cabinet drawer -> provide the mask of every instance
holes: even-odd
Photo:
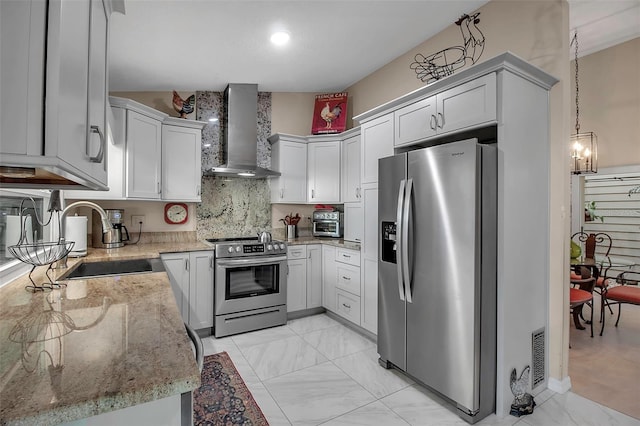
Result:
[[[306,258],[307,256],[307,250],[306,245],[299,245],[295,246],[288,246],[287,251],[287,258],[290,259],[297,259]]]
[[[337,265],[337,280],[336,287],[349,292],[357,296],[360,296],[360,268],[356,266],[339,263]]]
[[[336,248],[336,261],[339,262],[345,263],[356,266],[360,266],[360,252],[353,250],[340,248]]]
[[[342,290],[336,289],[337,305],[337,313],[343,317],[356,324],[360,326],[360,297],[349,294],[351,293],[343,292]]]

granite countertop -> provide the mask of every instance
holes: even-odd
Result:
[[[323,244],[355,250],[360,251],[360,243],[350,241],[346,241],[342,239],[325,237],[315,237],[309,236],[307,237],[302,237],[291,239],[287,239],[283,240],[289,245],[298,245],[319,244]]]
[[[68,286],[48,291],[33,293],[24,289],[29,280],[25,275],[0,288],[0,424],[52,424],[84,418],[110,411],[190,391],[200,386],[200,376],[187,334],[166,273],[161,272],[65,281]],[[68,260],[68,269],[54,270],[52,277],[56,279],[77,263],[128,258],[158,257],[160,253],[212,249],[204,242],[178,243],[174,242],[124,246],[118,249],[90,249],[87,257]],[[45,267],[37,267],[32,276],[37,283],[46,282]]]

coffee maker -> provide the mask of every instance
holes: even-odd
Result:
[[[124,220],[124,209],[105,209],[108,218],[111,223],[113,228],[112,232],[106,233],[102,232],[101,222],[99,214],[94,209],[93,213],[92,224],[92,246],[95,248],[118,248],[124,246],[125,241],[129,241],[129,235],[126,226],[123,224]]]

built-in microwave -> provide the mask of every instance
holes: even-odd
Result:
[[[328,211],[320,210],[313,213],[313,228],[312,232],[313,236],[340,238],[343,234],[343,213],[338,211]]]

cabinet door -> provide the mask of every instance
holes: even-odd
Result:
[[[200,201],[201,177],[201,130],[171,125],[162,125],[162,199],[178,201]]]
[[[340,141],[334,142],[322,142],[312,143],[308,145],[308,201],[312,203],[340,203]]]
[[[336,312],[336,293],[337,271],[336,260],[335,262],[336,249],[334,246],[322,245],[322,254],[323,272],[322,276],[323,284],[323,307],[333,312]]]
[[[189,252],[189,307],[190,311],[189,316],[189,324],[194,330],[213,327],[214,317],[214,284],[213,255],[212,251]]]
[[[377,185],[367,185],[363,190],[364,230],[363,241],[361,245],[361,286],[362,290],[361,299],[362,306],[361,310],[362,320],[362,326],[373,333],[377,334],[377,300],[378,296],[377,292],[378,272],[378,216],[377,212],[378,198],[378,189]]]
[[[126,169],[127,177],[127,197],[131,198],[154,199],[160,199],[161,134],[161,122],[134,111],[128,110],[127,115]]]
[[[88,125],[87,152],[91,166],[91,175],[102,182],[107,182],[107,124],[107,77],[108,35],[108,17],[103,0],[91,0],[90,42],[89,55],[88,100]]]
[[[287,293],[287,312],[291,312],[306,309],[307,297],[307,293],[306,289],[307,285],[307,258],[302,259],[288,260]]]
[[[290,142],[286,141],[280,141],[272,146],[272,169],[281,172],[281,177],[272,179],[272,194],[271,201],[274,203],[306,203],[307,181],[307,145],[303,143]]]
[[[189,253],[168,253],[160,255],[171,284],[178,308],[184,322],[189,324],[189,301],[190,291],[189,284],[190,280],[188,264],[189,260]]]
[[[41,156],[43,143],[43,129],[41,125],[43,121],[44,73],[46,36],[47,6],[46,2],[41,0],[24,1],[0,1],[0,61],[2,68],[0,75],[0,112],[0,150],[3,156],[8,154]]]
[[[361,326],[372,333],[377,335],[378,301],[378,279],[377,260],[368,258],[363,260],[361,271]]]
[[[420,141],[436,134],[437,127],[436,114],[436,96],[431,97],[407,106],[394,112],[395,137],[394,144],[396,146]]]
[[[49,4],[49,12],[47,42],[46,113],[45,155],[57,157],[87,174],[91,174],[92,165],[89,161],[88,128],[87,124],[88,114],[88,91],[90,24],[91,5],[90,1],[52,0]]]
[[[361,202],[354,203],[344,203],[344,240],[359,242],[362,242],[363,226],[363,211]]]
[[[478,126],[496,120],[497,116],[496,103],[497,105],[496,74],[492,73],[482,77],[460,85],[437,95],[438,125],[438,133],[445,133]]]
[[[355,135],[343,141],[342,152],[342,200],[344,203],[351,202],[356,202],[360,200],[360,166],[361,156],[360,135]]]
[[[393,155],[394,127],[394,121],[393,112],[386,115],[362,124],[361,129],[361,185],[378,182],[378,159]]]
[[[307,246],[307,304],[306,308],[312,308],[321,307],[323,303],[322,290],[323,290],[322,281],[323,264],[322,263],[322,245],[317,244]]]

